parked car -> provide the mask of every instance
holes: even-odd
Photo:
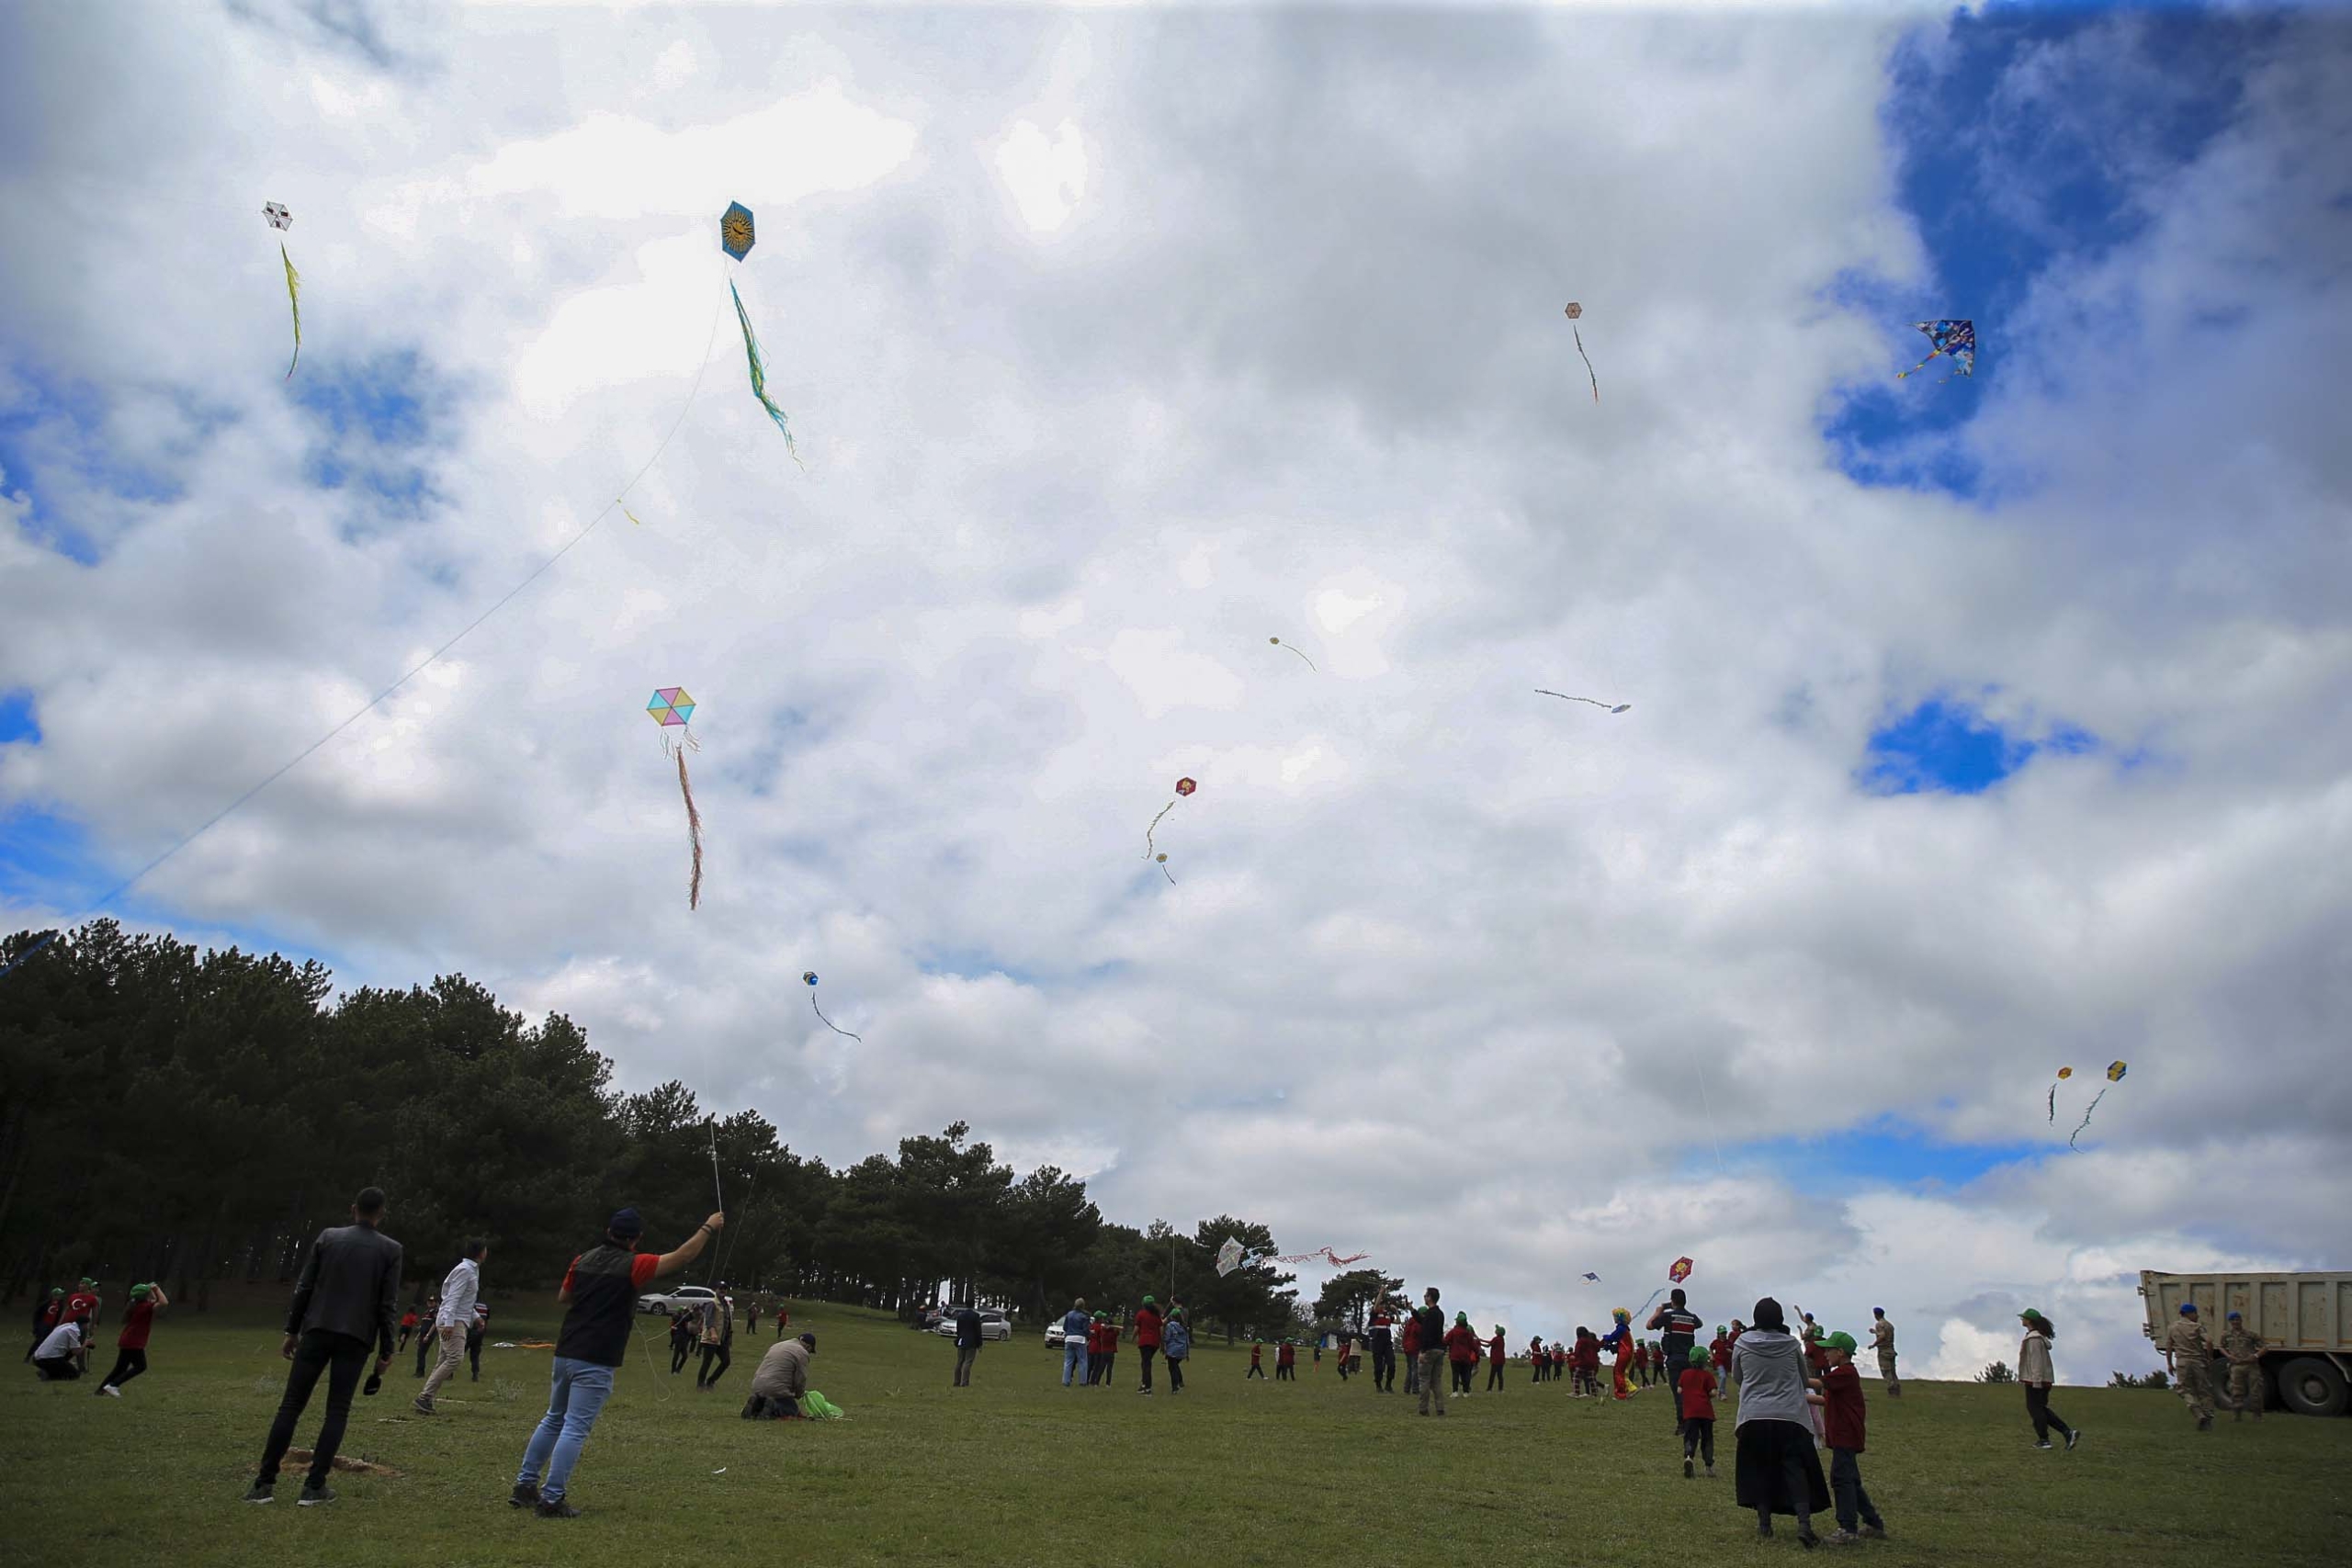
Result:
[[[1009,1340],[1012,1337],[1012,1323],[1003,1312],[993,1309],[980,1309],[982,1342]],[[954,1338],[956,1327],[954,1316],[944,1316],[935,1331],[943,1337]]]
[[[717,1299],[717,1292],[711,1288],[687,1285],[678,1287],[667,1292],[650,1292],[639,1296],[636,1303],[638,1312],[649,1314],[671,1313],[683,1309],[696,1309]]]

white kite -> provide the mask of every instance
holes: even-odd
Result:
[[[1221,1278],[1228,1275],[1242,1265],[1245,1255],[1243,1246],[1238,1239],[1229,1236],[1221,1247],[1217,1255],[1216,1270]]]

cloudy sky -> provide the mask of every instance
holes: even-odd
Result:
[[[517,1006],[573,1015],[633,1089],[675,1076],[836,1160],[964,1118],[1011,1158],[1084,1172],[1114,1218],[1262,1217],[1285,1245],[1363,1251],[1518,1331],[1559,1332],[1645,1296],[1679,1253],[1713,1322],[1772,1291],[1850,1327],[1884,1304],[1919,1375],[2012,1357],[2019,1305],[2057,1316],[2067,1381],[2143,1366],[2136,1269],[2344,1266],[2352,1248],[2352,590],[2341,369],[2352,357],[2352,22],[2312,13],[1235,10],[864,13],[238,2],[0,9],[0,918],[12,928],[88,915],[320,956],[349,985],[464,970]],[[643,705],[669,684],[692,692],[707,879],[690,913],[683,804]],[[1973,317],[1984,346],[1973,380],[1897,379],[1932,316]],[[728,280],[755,322],[806,471],[748,391]],[[294,375],[283,274],[264,200],[291,207],[304,344]],[[572,549],[392,695],[337,728],[594,524]],[[137,883],[109,891],[331,731],[332,738]],[[729,264],[715,222],[730,199],[755,209],[758,247]],[[2074,1152],[2079,1112],[2113,1058],[2132,1066]]]

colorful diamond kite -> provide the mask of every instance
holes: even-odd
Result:
[[[647,711],[658,725],[664,727],[683,727],[689,724],[696,705],[684,688],[663,688],[656,690],[647,706]]]

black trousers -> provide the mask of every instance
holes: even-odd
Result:
[[[1153,1386],[1153,1360],[1159,1350],[1158,1346],[1139,1346],[1141,1374],[1140,1387],[1144,1390],[1150,1390]]]
[[[417,1334],[414,1375],[422,1379],[425,1374],[426,1369],[425,1364],[429,1349],[437,1344],[437,1336],[420,1327]]]
[[[1489,1360],[1489,1373],[1486,1387],[1489,1391],[1498,1390],[1502,1386],[1504,1365],[1501,1361]]]
[[[2047,1441],[2050,1429],[2054,1428],[2063,1437],[2067,1436],[2072,1430],[2060,1416],[2049,1407],[2050,1388],[2046,1385],[2026,1384],[2025,1389],[2027,1406],[2039,1441]]]
[[[731,1351],[729,1346],[722,1343],[704,1346],[701,1367],[698,1371],[697,1388],[714,1386],[731,1364]],[[714,1359],[717,1363],[717,1371],[713,1371]]]
[[[1834,1449],[1830,1473],[1830,1481],[1839,1529],[1850,1532],[1857,1529],[1858,1524],[1883,1529],[1883,1522],[1862,1484],[1857,1452],[1852,1450]]]
[[[119,1386],[147,1371],[147,1359],[144,1348],[119,1348],[117,1362],[102,1382],[102,1386]]]
[[[1090,1381],[1108,1386],[1113,1379],[1117,1351],[1114,1350],[1105,1354],[1096,1361],[1090,1361]]]
[[[1452,1392],[1465,1393],[1472,1392],[1472,1378],[1475,1363],[1464,1361],[1450,1361]]]
[[[1701,1457],[1705,1466],[1712,1470],[1714,1464],[1714,1421],[1713,1417],[1691,1417],[1682,1421],[1682,1435],[1686,1462],[1695,1454]]]
[[[695,1342],[690,1337],[674,1333],[672,1337],[673,1347],[672,1374],[675,1375],[681,1371],[692,1355]]]
[[[1294,1363],[1277,1363],[1275,1381],[1295,1381]]]
[[[369,1357],[369,1342],[327,1330],[311,1330],[300,1338],[277,1413],[270,1429],[257,1475],[258,1483],[274,1483],[286,1450],[291,1445],[295,1428],[322,1372],[329,1378],[325,1416],[314,1444],[308,1484],[324,1485],[345,1429],[353,1397]]]
[[[479,1329],[470,1329],[465,1337],[465,1353],[470,1364],[470,1381],[479,1381],[483,1335]]]
[[[1168,1372],[1171,1393],[1182,1392],[1183,1385],[1183,1359],[1176,1358],[1167,1358],[1165,1363]]]
[[[1375,1339],[1373,1348],[1373,1373],[1376,1388],[1393,1391],[1396,1371],[1396,1359],[1393,1344],[1385,1345]]]
[[[1253,1378],[1263,1380],[1265,1375],[1261,1362],[1253,1361],[1250,1365],[1245,1379]]]
[[[34,1362],[37,1371],[43,1374],[51,1381],[74,1381],[82,1375],[81,1370],[73,1356],[68,1355],[44,1359],[39,1359]]]

